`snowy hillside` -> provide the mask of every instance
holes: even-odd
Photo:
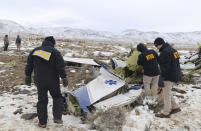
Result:
[[[5,20],[0,20],[0,33],[5,33],[20,32],[25,32],[26,31],[25,27],[24,27],[17,23],[13,21]]]
[[[201,31],[187,32],[166,33],[155,32],[153,31],[149,32],[145,32],[136,30],[127,30],[120,33],[114,33],[101,31],[97,31],[85,29],[75,29],[67,27],[48,27],[38,28],[28,27],[24,27],[20,25],[15,22],[6,20],[0,20],[0,34],[10,34],[11,36],[15,36],[18,34],[20,34],[24,36],[30,36],[30,34],[33,36],[41,36],[54,35],[55,37],[65,39],[65,38],[76,39],[83,39],[104,40],[122,41],[127,42],[133,42],[137,43],[142,42],[153,42],[156,37],[163,37],[167,42],[179,44],[188,44],[186,45],[192,44],[196,44],[197,42],[201,42]]]
[[[38,34],[45,36],[49,35],[53,35],[59,38],[70,38],[74,39],[72,38],[79,39],[94,39],[109,40],[114,38],[112,33],[108,32],[101,32],[90,30],[79,29],[75,29],[67,27],[52,27],[50,28],[29,28],[30,33],[31,32],[35,32],[33,33]]]
[[[137,42],[153,42],[153,40],[157,37],[161,37],[165,39],[167,41],[171,43],[175,43],[188,44],[196,44],[196,43],[201,41],[201,31],[193,32],[185,32],[187,33],[181,32],[171,33],[167,33],[153,32],[155,31],[149,32],[144,32],[136,30],[127,30],[123,32],[120,35],[122,39],[133,40]]]

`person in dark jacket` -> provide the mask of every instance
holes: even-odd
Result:
[[[144,44],[141,43],[137,45],[137,50],[141,52],[141,53],[138,57],[138,62],[137,60],[138,65],[142,65],[143,67],[144,72],[143,79],[143,83],[145,91],[145,95],[150,96],[155,96],[157,93],[158,82],[159,74],[159,66],[157,61],[158,57],[157,53],[153,50],[148,50]]]
[[[161,73],[161,78],[163,82],[164,80],[163,96],[164,104],[164,108],[162,112],[163,113],[156,114],[157,117],[165,118],[169,118],[171,114],[181,111],[179,107],[175,101],[173,96],[171,92],[171,90],[175,82],[177,82],[181,80],[181,71],[179,61],[179,56],[178,52],[167,43],[161,38],[160,37],[155,39],[154,44],[159,50],[160,54],[158,62],[159,62]]]
[[[8,50],[9,42],[8,35],[5,35],[4,40],[4,51],[7,51]]]
[[[37,87],[38,92],[38,96],[37,111],[39,121],[38,126],[44,128],[46,127],[48,114],[47,110],[48,98],[48,90],[53,99],[53,112],[54,122],[57,123],[63,123],[62,119],[63,105],[63,101],[60,88],[60,77],[62,78],[64,87],[66,87],[68,83],[65,70],[64,61],[62,56],[58,50],[54,48],[55,43],[56,44],[55,40],[52,35],[48,37],[46,37],[42,44],[42,46],[35,48],[29,55],[27,60],[27,64],[25,70],[26,77],[25,80],[26,84],[29,85],[31,84],[31,76],[33,69],[34,71],[34,82]]]
[[[17,47],[17,51],[20,51],[21,43],[21,39],[19,35],[17,35],[16,42],[15,43]]]

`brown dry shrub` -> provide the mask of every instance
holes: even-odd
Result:
[[[192,75],[190,74],[183,74],[182,76],[182,80],[180,80],[184,83],[191,84],[189,83],[194,84],[196,83]]]
[[[100,110],[88,115],[87,118],[87,123],[92,126],[90,127],[93,129],[104,131],[121,131],[122,129],[122,125],[124,124],[125,118],[125,111],[126,113],[125,109],[121,108],[112,108],[107,110],[106,111]]]

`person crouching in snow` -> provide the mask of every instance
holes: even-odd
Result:
[[[141,52],[141,53],[138,57],[138,62],[137,60],[138,65],[142,65],[143,67],[144,72],[143,79],[143,83],[145,91],[145,95],[148,96],[155,96],[157,93],[158,82],[159,74],[159,68],[158,63],[157,61],[158,57],[157,53],[153,50],[148,50],[144,44],[141,43],[137,45],[137,50]]]
[[[161,38],[160,37],[155,39],[154,44],[159,50],[160,53],[158,61],[160,66],[161,74],[161,76],[164,82],[163,95],[164,104],[164,108],[162,112],[157,114],[156,113],[156,117],[167,118],[169,118],[171,114],[181,111],[179,107],[175,101],[171,91],[173,86],[175,82],[177,82],[181,80],[181,71],[179,61],[179,56],[177,50],[174,49],[167,43]]]
[[[63,86],[67,88],[68,82],[66,76],[64,61],[62,56],[58,50],[54,48],[55,44],[56,44],[55,39],[52,37],[54,36],[50,36],[45,38],[45,39],[40,47],[36,47],[29,55],[27,60],[27,64],[25,70],[26,77],[25,80],[26,85],[30,85],[31,83],[31,76],[33,69],[34,71],[34,81],[38,91],[38,95],[37,112],[39,121],[38,126],[44,128],[46,127],[48,115],[47,107],[48,101],[48,90],[53,99],[53,111],[54,123],[62,124],[63,123],[62,119],[63,107],[63,99],[60,88],[60,81],[59,77],[61,77],[63,81]]]

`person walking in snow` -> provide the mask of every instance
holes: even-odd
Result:
[[[8,35],[5,35],[4,40],[4,51],[7,51],[8,50],[9,42]]]
[[[17,51],[20,51],[21,43],[21,39],[19,35],[17,35],[16,42],[15,43],[17,47]]]
[[[38,126],[44,128],[46,127],[48,115],[47,107],[48,101],[48,90],[53,99],[53,111],[54,123],[58,123],[59,124],[63,123],[62,119],[63,107],[63,99],[61,94],[60,85],[60,80],[59,78],[61,77],[63,82],[63,86],[65,87],[69,84],[68,83],[66,76],[64,61],[62,56],[58,50],[54,48],[55,44],[56,44],[55,40],[53,36],[48,36],[50,37],[46,37],[42,44],[42,46],[35,48],[29,55],[27,60],[27,64],[25,70],[26,77],[24,82],[28,85],[32,84],[31,83],[31,76],[33,69],[34,71],[34,81],[38,91],[38,95],[37,112],[39,121]]]
[[[160,113],[156,114],[156,117],[167,118],[169,118],[171,114],[177,113],[177,112],[181,111],[177,103],[176,103],[171,91],[174,84],[179,81],[181,80],[181,71],[179,61],[179,57],[178,52],[162,39],[162,38],[159,37],[155,39],[154,44],[159,50],[160,53],[158,61],[160,66],[161,74],[161,78],[164,83],[163,93],[164,107],[163,111]]]
[[[144,72],[143,79],[143,83],[145,91],[145,95],[148,96],[155,96],[157,93],[158,82],[159,74],[159,68],[158,63],[157,61],[158,57],[157,53],[153,50],[148,50],[144,44],[141,43],[137,45],[137,50],[141,52],[141,53],[138,57],[138,62],[137,60],[138,65],[142,65],[143,67]]]

